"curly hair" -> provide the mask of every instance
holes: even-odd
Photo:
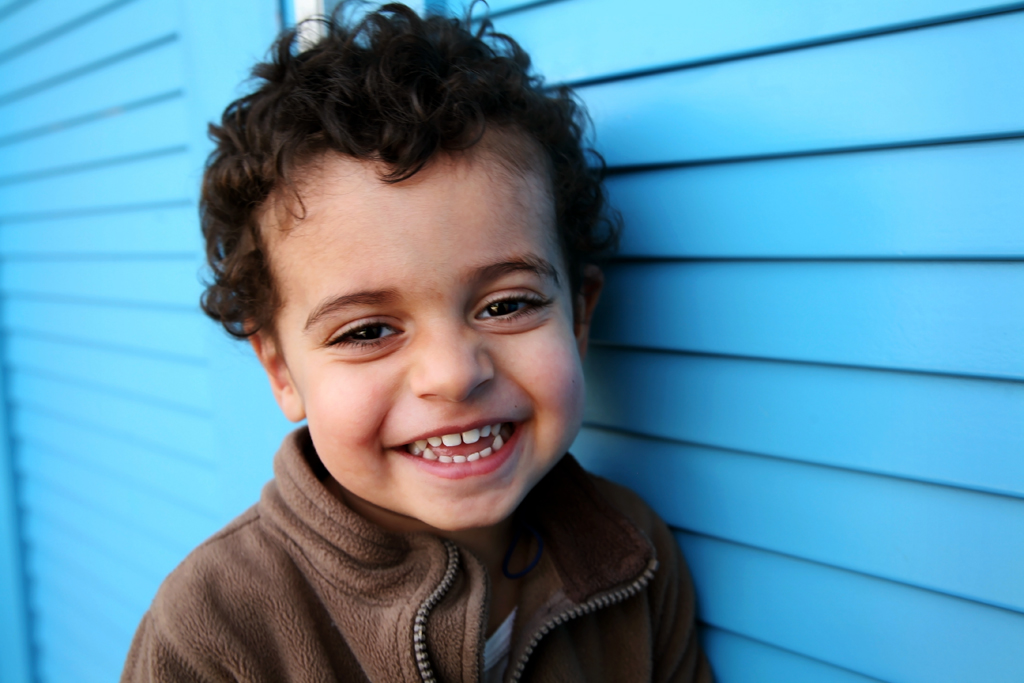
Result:
[[[201,298],[202,309],[236,338],[244,339],[260,331],[274,332],[274,318],[280,304],[259,222],[260,210],[272,193],[293,187],[294,175],[326,152],[382,164],[381,181],[396,184],[416,174],[436,153],[468,149],[482,138],[488,124],[529,137],[542,149],[551,183],[559,245],[567,265],[571,291],[581,291],[584,267],[612,251],[617,243],[619,217],[606,207],[602,182],[606,168],[600,155],[582,144],[588,118],[567,87],[546,89],[541,78],[530,73],[530,58],[512,38],[495,32],[487,20],[470,32],[470,21],[437,16],[420,17],[402,4],[387,4],[353,24],[343,20],[339,11],[321,21],[324,35],[308,49],[298,51],[298,30],[284,31],[272,47],[271,58],[252,68],[259,87],[226,107],[219,125],[211,124],[208,131],[216,146],[206,163],[199,211],[211,277]]]

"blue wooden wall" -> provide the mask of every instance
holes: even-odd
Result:
[[[967,0],[714,2],[565,0],[541,3],[492,2],[497,28],[521,40],[549,82],[574,84],[594,119],[597,146],[613,169],[609,190],[626,223],[622,253],[610,266],[590,357],[587,425],[574,449],[591,469],[634,486],[676,529],[695,576],[707,650],[721,682],[1024,681],[1024,235],[1024,4]]]
[[[3,535],[3,551],[21,549],[20,567],[5,572],[24,573],[22,598],[28,609],[27,634],[37,681],[86,683],[117,680],[133,631],[163,577],[200,541],[255,499],[259,484],[269,476],[270,452],[251,452],[248,467],[239,467],[246,444],[227,433],[237,415],[224,408],[220,381],[248,358],[221,338],[197,310],[201,245],[195,208],[203,158],[208,150],[204,127],[234,95],[249,66],[266,49],[279,24],[274,0],[23,0],[0,4],[0,296],[3,330],[3,369],[9,434],[0,485],[12,479],[20,525],[17,536]],[[30,677],[9,663],[8,650],[18,639],[3,629],[0,681],[25,683]]]
[[[575,450],[589,467],[640,490],[677,531],[696,579],[706,647],[722,683],[1024,681],[1024,135],[1024,4],[953,0],[647,2],[491,0],[496,25],[522,41],[551,83],[573,83],[594,117],[598,145],[614,169],[608,190],[627,223],[622,253],[611,265],[588,364],[590,412]],[[208,120],[215,118],[279,25],[275,0],[0,0],[0,304],[2,311],[0,450],[0,681],[27,683],[27,651],[39,681],[114,681],[133,630],[160,581],[190,548],[255,499],[285,425],[250,354],[204,321],[196,306],[201,252],[194,209]]]

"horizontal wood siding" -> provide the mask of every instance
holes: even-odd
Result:
[[[627,225],[620,254],[609,264],[587,364],[589,412],[574,450],[588,467],[640,491],[678,532],[697,585],[705,647],[722,683],[786,681],[1018,681],[1024,674],[1024,386],[1024,192],[1024,89],[1016,67],[1024,62],[1024,4],[949,0],[847,3],[650,2],[628,7],[610,0],[562,0],[495,11],[495,25],[522,42],[549,83],[573,83],[594,119],[596,145],[611,165],[608,193]]]
[[[29,606],[38,681],[116,681],[133,633],[161,580],[191,548],[223,523],[213,442],[214,418],[211,407],[204,333],[197,308],[200,245],[195,217],[195,182],[179,3],[174,0],[101,1],[35,0],[0,20],[0,292],[3,301],[4,363],[22,535],[25,540]]]

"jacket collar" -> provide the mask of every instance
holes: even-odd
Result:
[[[521,519],[538,530],[545,543],[545,553],[550,547],[550,558],[558,572],[565,595],[573,603],[582,603],[594,595],[633,581],[645,571],[654,558],[654,548],[650,541],[598,491],[592,480],[571,454],[566,454],[559,462],[533,489],[520,507]]]
[[[430,574],[443,571],[447,553],[439,539],[428,534],[401,534],[389,532],[354,512],[327,490],[322,481],[328,474],[315,451],[307,427],[289,433],[274,460],[275,479],[264,493],[263,504],[321,575],[339,587],[346,585],[358,590],[400,589],[395,582],[399,575],[407,575],[410,560],[425,561],[436,568]],[[575,603],[637,579],[654,560],[654,548],[648,539],[597,490],[592,479],[569,453],[527,495],[517,514],[544,538],[544,552],[557,571],[566,597]]]

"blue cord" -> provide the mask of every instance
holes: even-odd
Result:
[[[520,524],[504,558],[502,566],[502,571],[505,577],[509,579],[518,579],[523,577],[536,567],[540,560],[543,550],[543,540],[537,531],[528,525],[524,524]],[[535,556],[525,569],[516,573],[509,572],[509,564],[515,549],[523,534],[524,529],[530,531],[536,540],[538,545],[537,552]]]

